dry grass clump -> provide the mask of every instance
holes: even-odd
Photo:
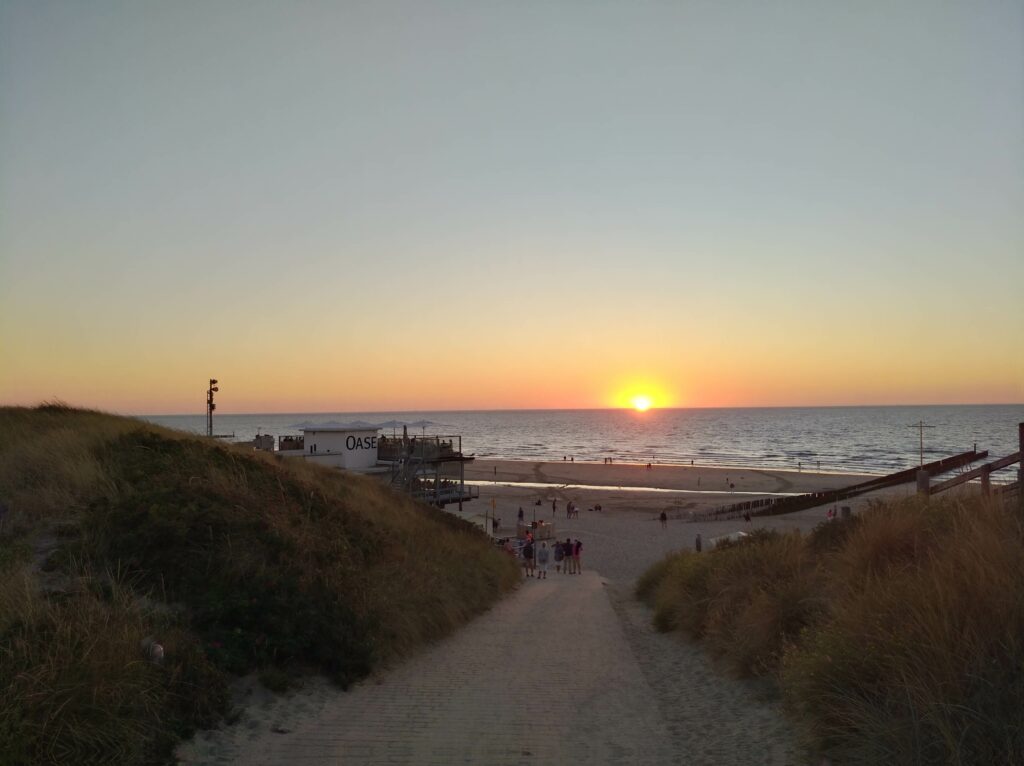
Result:
[[[57,402],[32,409],[18,408],[0,408],[0,432],[5,436],[0,442],[0,501],[10,508],[1,528],[9,532],[37,526],[43,518],[53,514],[64,517],[68,511],[79,507],[83,499],[101,492],[108,476],[93,451],[96,447],[137,424],[127,418],[114,418],[97,412],[70,409]]]
[[[115,579],[83,571],[68,580],[66,591],[48,596],[41,592],[38,578],[25,567],[1,573],[0,584],[0,763],[134,764],[159,760],[176,738],[197,725],[212,725],[228,701],[224,677],[210,665],[196,639],[173,621],[140,606],[130,591]],[[168,661],[158,664],[146,657],[139,642],[150,635],[160,634]]]
[[[833,522],[804,539],[794,536],[761,539],[705,554],[684,553],[660,565],[644,584],[646,599],[655,606],[655,623],[663,628],[680,628],[704,641],[741,673],[768,673],[779,680],[788,707],[800,723],[809,747],[842,763],[1024,764],[1024,568],[1024,532],[1019,514],[998,502],[964,498],[939,502],[905,501],[872,509],[859,520]]]
[[[258,671],[275,688],[287,687],[286,675],[300,668],[324,672],[344,686],[372,669],[448,632],[485,608],[519,581],[516,566],[471,525],[393,493],[374,480],[242,450],[121,418],[51,406],[36,410],[0,409],[0,429],[16,434],[18,448],[0,454],[0,502],[9,508],[0,530],[0,578],[7,576],[0,598],[0,763],[92,762],[137,764],[167,753],[174,739],[226,712],[226,675]],[[165,648],[164,664],[148,663],[139,642],[153,635]]]
[[[742,675],[763,672],[774,667],[787,643],[795,638],[822,610],[816,562],[806,550],[802,538],[796,534],[759,533],[738,543],[722,545],[709,554],[683,552],[660,563],[656,571],[647,573],[639,583],[638,594],[654,606],[656,626],[661,630],[680,629],[692,638],[704,640],[710,650]]]

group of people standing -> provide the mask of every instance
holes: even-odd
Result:
[[[567,502],[565,511],[567,519],[578,518],[579,514],[579,509],[575,502],[571,500]],[[557,498],[554,498],[551,505],[553,518],[557,515]],[[598,505],[588,510],[601,510],[601,506]],[[534,505],[540,505],[542,501],[538,499]],[[522,510],[520,507],[520,520],[522,520]]]
[[[536,548],[532,534],[528,534],[525,544],[522,549],[524,568],[527,577],[535,577],[539,579],[545,579],[553,557],[556,571],[565,574],[578,574],[582,572],[581,559],[583,544],[579,539],[573,540],[567,537],[564,542],[556,541],[550,548],[544,540]]]

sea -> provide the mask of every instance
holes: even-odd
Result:
[[[401,434],[404,423],[410,435],[460,435],[463,452],[477,457],[522,460],[550,460],[603,461],[672,464],[848,472],[883,475],[919,464],[922,429],[924,462],[973,449],[988,450],[993,460],[1018,450],[1018,424],[1024,421],[1024,404],[1007,405],[875,406],[699,409],[601,410],[516,410],[416,412],[351,412],[232,414],[214,416],[214,432],[235,441],[250,441],[258,434],[287,435],[301,433],[301,424],[362,421],[382,425],[381,432]],[[205,413],[193,415],[152,415],[140,419],[183,431],[206,433]],[[997,480],[1009,480],[1015,467],[993,476]]]

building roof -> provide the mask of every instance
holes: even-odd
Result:
[[[364,421],[358,421],[347,423],[332,422],[321,424],[306,423],[302,425],[301,430],[304,432],[338,432],[361,431],[379,431],[378,426]]]

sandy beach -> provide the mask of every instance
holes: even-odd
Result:
[[[477,459],[466,466],[466,480],[509,482],[527,482],[559,485],[570,484],[615,487],[649,487],[666,489],[728,493],[732,484],[734,493],[800,493],[841,487],[869,478],[863,474],[804,471],[789,471],[730,467],[652,464],[650,469],[638,463],[545,462]]]

